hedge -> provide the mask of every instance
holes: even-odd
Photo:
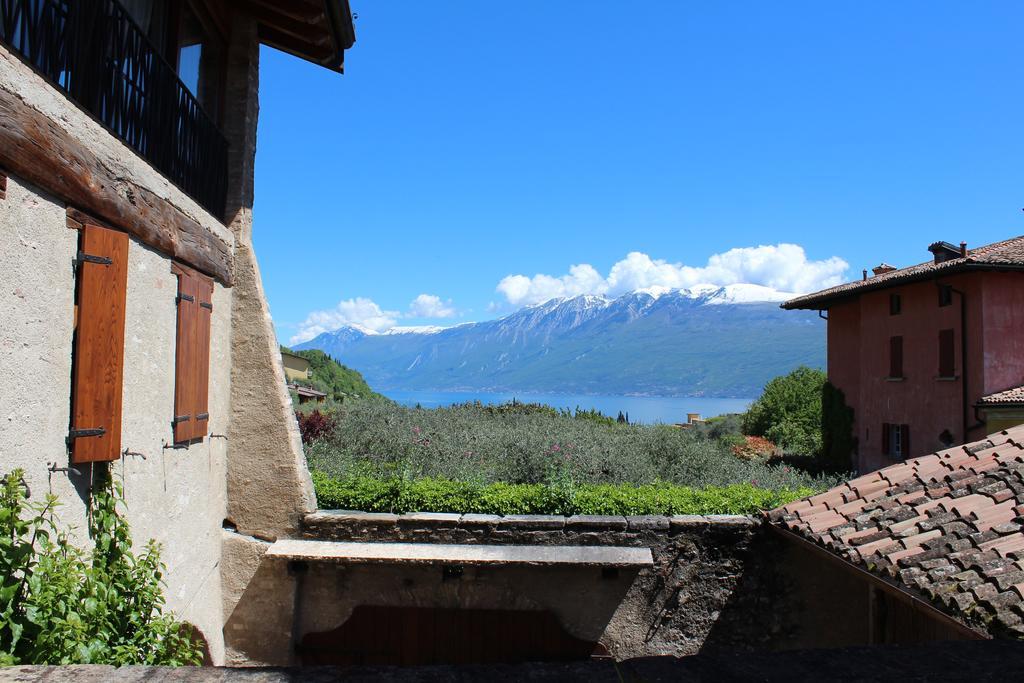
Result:
[[[562,515],[585,514],[617,515],[750,514],[773,508],[817,492],[810,488],[772,490],[760,488],[750,483],[697,488],[663,483],[637,486],[626,484],[581,484],[567,487],[542,484],[475,483],[429,478],[416,479],[359,477],[337,479],[315,470],[312,474],[320,509],[344,509],[371,512],[445,512],[507,515],[514,514],[553,514]]]

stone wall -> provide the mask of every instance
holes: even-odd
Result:
[[[357,605],[526,609],[550,609],[573,636],[601,642],[616,659],[655,655],[690,655],[699,652],[768,650],[822,643],[818,635],[821,595],[803,590],[804,585],[820,590],[820,565],[766,530],[757,519],[741,516],[616,517],[498,516],[466,514],[393,514],[321,511],[306,516],[301,535],[308,539],[339,541],[645,547],[652,549],[654,567],[624,576],[622,586],[599,585],[598,575],[540,569],[490,568],[483,572],[467,568],[456,581],[444,581],[436,567],[311,563],[296,599],[296,577],[283,561],[263,559],[251,583],[231,611],[226,629],[238,649],[228,655],[231,662],[276,664],[296,663],[291,642],[310,632],[320,632],[340,626]],[[862,595],[856,582],[831,598],[837,611],[855,610],[849,622],[857,624]],[[836,645],[864,642],[861,628],[836,630]],[[297,604],[301,615],[298,624],[292,619]]]

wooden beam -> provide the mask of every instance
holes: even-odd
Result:
[[[331,48],[331,36],[322,13],[316,18],[308,20],[298,20],[280,12],[277,7],[271,8],[257,2],[245,2],[241,0],[234,0],[235,6],[257,20],[261,25],[291,37],[300,42],[306,42],[315,48]]]
[[[6,199],[7,180],[7,176],[0,170],[0,200]]]
[[[0,88],[0,165],[11,173],[59,197],[73,207],[87,212],[126,232],[159,251],[186,263],[230,286],[232,279],[232,245],[218,237],[166,200],[151,191],[117,175],[97,158],[93,152],[48,117],[29,106],[7,90]]]
[[[261,42],[295,56],[321,65],[326,66],[336,52],[330,47],[324,47],[319,50],[314,49],[318,46],[304,40],[299,40],[272,27],[261,23],[258,31]]]

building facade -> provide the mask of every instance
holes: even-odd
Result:
[[[264,43],[336,71],[354,39],[347,1],[281,3],[206,1],[14,0],[0,4],[0,377],[0,472],[22,469],[33,499],[51,491],[61,499],[60,517],[87,543],[85,516],[92,483],[108,472],[123,482],[129,522],[139,543],[151,537],[163,545],[168,607],[199,630],[215,663],[228,659],[223,629],[232,606],[231,592],[246,582],[246,567],[223,549],[288,535],[315,503],[251,240],[259,52]]]
[[[1020,404],[991,403],[991,395],[1024,385],[1024,238],[1017,238],[971,250],[943,242],[931,244],[932,261],[899,270],[883,264],[860,280],[784,302],[783,308],[817,310],[827,317],[828,379],[842,393],[853,412],[855,450],[852,463],[859,472],[867,472],[915,456],[971,441],[1014,422],[1013,407],[1019,411]]]

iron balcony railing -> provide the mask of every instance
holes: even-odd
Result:
[[[118,2],[111,0],[0,0],[0,41],[16,53],[216,217],[223,219],[226,195],[228,145],[225,138],[161,54]]]

